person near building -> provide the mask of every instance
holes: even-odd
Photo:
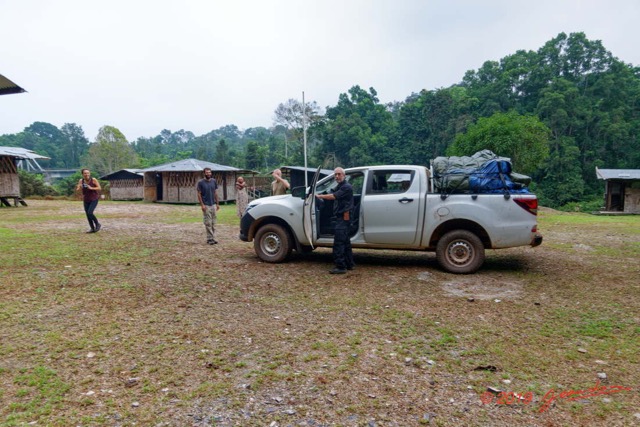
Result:
[[[200,179],[197,184],[197,190],[198,200],[200,204],[203,215],[203,221],[206,231],[207,243],[211,245],[218,243],[215,237],[215,228],[217,216],[217,212],[220,208],[217,193],[217,183],[213,176],[211,168],[203,168],[204,178]]]
[[[280,169],[275,169],[272,174],[274,181],[272,181],[271,187],[272,191],[272,195],[282,195],[286,194],[286,191],[290,188],[290,184],[286,179],[282,178],[282,173]]]
[[[248,194],[247,185],[243,177],[238,177],[236,184],[236,211],[238,217],[241,218],[244,214],[246,210],[248,203]]]

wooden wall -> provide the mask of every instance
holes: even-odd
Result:
[[[196,185],[201,173],[199,172],[162,172],[163,186],[163,197],[162,201],[166,202],[181,203],[198,203],[198,199],[196,191]]]
[[[629,213],[640,214],[640,181],[631,184],[627,186],[625,191],[624,212]]]
[[[0,197],[20,197],[20,188],[19,177],[14,157],[6,156],[0,156]]]
[[[203,173],[200,171],[196,172],[161,172],[162,186],[162,193],[161,198],[158,197],[157,192],[158,185],[156,179],[156,172],[146,172],[144,175],[143,196],[145,201],[157,201],[169,203],[192,203],[197,204],[198,200],[196,186],[198,181],[203,178]],[[217,192],[219,201],[224,202],[235,201],[236,197],[235,180],[236,182],[236,172],[218,172],[214,171],[213,176],[218,184],[218,188]]]
[[[111,200],[139,200],[143,199],[144,195],[143,178],[141,177],[138,179],[126,179],[110,180],[109,184]]]

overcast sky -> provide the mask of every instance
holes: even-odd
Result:
[[[322,107],[336,105],[339,95],[354,85],[376,88],[380,102],[402,101],[413,92],[447,87],[460,81],[467,70],[477,69],[487,60],[498,60],[519,50],[536,50],[559,33],[584,32],[589,40],[601,40],[605,48],[624,62],[640,66],[640,1],[636,0],[317,0],[106,0],[0,0],[0,73],[29,92],[0,97],[0,134],[17,133],[37,120],[59,126],[73,122],[82,127],[92,142],[101,126],[110,125],[120,129],[130,141],[159,134],[161,130],[187,130],[199,135],[232,123],[241,129],[273,126],[273,113],[278,104],[291,98],[315,101]]]

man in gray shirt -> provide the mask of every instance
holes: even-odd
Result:
[[[217,182],[212,176],[212,170],[209,168],[204,168],[204,178],[198,181],[197,188],[198,199],[203,213],[203,222],[205,226],[207,237],[207,243],[211,245],[219,243],[215,239],[215,227],[217,215],[217,210],[220,210],[217,193]]]

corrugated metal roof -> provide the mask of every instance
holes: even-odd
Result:
[[[611,179],[620,180],[640,180],[640,169],[600,169],[596,168],[596,174],[598,179],[607,180],[613,180]]]
[[[0,74],[0,95],[14,94],[26,92],[25,90],[7,78]]]
[[[207,167],[212,169],[212,171],[225,172],[237,172],[242,170],[233,167],[195,159],[187,159],[165,164],[151,167],[143,170],[142,172],[188,172],[201,171]]]
[[[117,178],[124,179],[124,177],[134,175],[139,176],[141,179],[143,176],[143,170],[141,169],[122,169],[120,170],[112,173],[101,177],[98,179],[104,180],[108,180],[112,178],[116,179]]]
[[[0,146],[0,155],[6,156],[10,156],[22,159],[49,159],[49,157],[43,156],[36,153],[31,150],[26,149],[18,147],[10,147]]]

